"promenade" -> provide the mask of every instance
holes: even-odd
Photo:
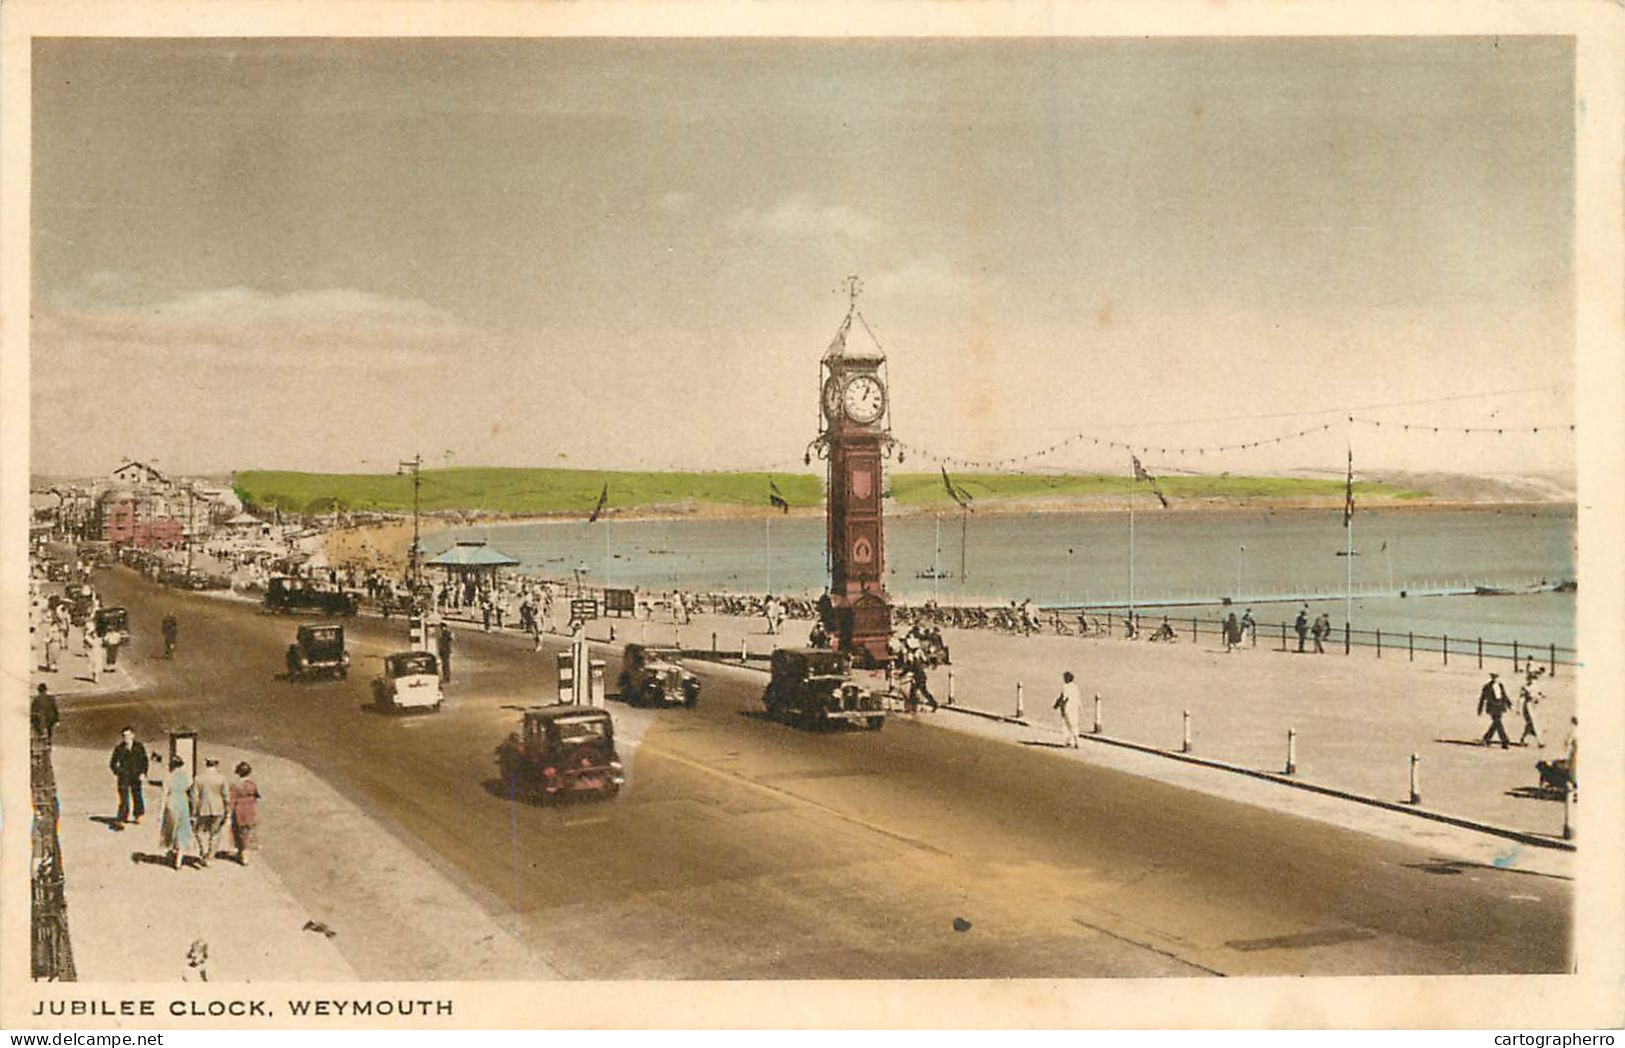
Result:
[[[1542,676],[1534,686],[1544,694],[1536,719],[1546,746],[1480,746],[1489,719],[1475,715],[1480,687],[1494,668],[1515,701],[1521,680],[1504,661],[1481,670],[1470,664],[1440,664],[1356,647],[1350,655],[1283,652],[1261,637],[1258,645],[1226,653],[1216,637],[1161,643],[1094,637],[1016,636],[985,630],[946,630],[954,665],[929,671],[930,690],[945,705],[951,689],[958,709],[1016,721],[1017,683],[1023,690],[1021,724],[1001,722],[1003,734],[1031,746],[1057,745],[1063,740],[1061,720],[1052,709],[1064,669],[1074,671],[1086,702],[1074,719],[1085,736],[1080,760],[1120,760],[1091,735],[1094,694],[1102,697],[1102,735],[1144,747],[1179,752],[1183,744],[1183,714],[1190,711],[1192,755],[1266,773],[1285,772],[1288,729],[1296,731],[1295,780],[1409,808],[1410,755],[1418,755],[1421,802],[1415,808],[1560,842],[1564,817],[1562,802],[1536,794],[1535,760],[1560,757],[1574,707],[1580,668],[1560,666],[1556,677]],[[713,646],[737,663],[742,642],[758,668],[773,647],[804,644],[809,622],[787,619],[780,636],[768,636],[764,620],[700,614],[683,626],[655,620],[600,619],[588,629],[591,638],[619,643],[644,639],[708,652]],[[1168,757],[1135,765],[1157,778],[1225,782],[1242,776],[1219,769],[1197,769]],[[1291,811],[1305,799],[1289,785],[1267,784]],[[970,731],[973,717],[944,711],[936,721]],[[1515,711],[1502,721],[1515,744],[1523,728]]]

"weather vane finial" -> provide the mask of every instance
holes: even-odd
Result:
[[[849,302],[850,308],[855,310],[856,301],[862,290],[862,283],[858,276],[854,275],[850,275],[843,281],[843,285],[849,296]]]

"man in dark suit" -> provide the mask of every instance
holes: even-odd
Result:
[[[133,806],[134,823],[139,824],[144,813],[143,780],[149,768],[148,756],[142,743],[134,739],[133,728],[126,726],[122,731],[121,740],[112,752],[109,766],[116,778],[119,798],[118,820],[120,824],[129,822]]]
[[[40,683],[31,704],[31,726],[35,734],[44,735],[48,740],[53,735],[55,726],[60,719],[58,707],[46,684]]]
[[[451,678],[452,632],[448,624],[441,623],[436,639],[438,659],[440,666],[440,674],[442,682],[449,682]]]
[[[1509,740],[1502,722],[1503,716],[1513,707],[1504,687],[1498,681],[1498,674],[1491,673],[1489,679],[1482,687],[1478,707],[1479,715],[1489,715],[1492,722],[1480,741],[1485,746],[1491,745],[1493,737],[1498,736],[1504,750],[1509,747]]]

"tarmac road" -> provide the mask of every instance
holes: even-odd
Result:
[[[160,590],[122,569],[98,576],[105,603],[128,605],[135,638],[123,657],[147,659],[156,684],[142,694],[67,702],[56,738],[70,745],[111,745],[124,722],[148,739],[182,723],[224,743],[300,760],[449,873],[551,966],[575,978],[942,978],[1566,972],[1573,885],[1561,878],[1441,861],[1424,851],[1099,768],[1040,746],[1012,746],[897,717],[877,732],[805,733],[760,717],[761,674],[696,664],[706,685],[697,710],[640,711],[612,701],[630,784],[617,800],[550,807],[506,801],[495,789],[493,749],[518,718],[502,704],[545,702],[553,687],[553,650],[537,656],[526,639],[459,632],[446,706],[440,714],[398,718],[370,710],[370,681],[384,652],[405,647],[404,622],[348,619],[352,669],[349,680],[295,685],[278,678],[297,619],[269,615],[250,605]],[[163,661],[157,625],[167,607],[180,618],[179,657]],[[319,891],[292,862],[276,867],[293,891]],[[311,826],[309,846],[339,846]]]

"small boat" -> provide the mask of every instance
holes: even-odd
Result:
[[[1361,555],[1358,550],[1354,551],[1338,550],[1334,555],[1338,557],[1357,556]]]
[[[934,568],[917,572],[915,577],[921,579],[933,579],[937,580],[946,579],[952,577],[949,573]]]

